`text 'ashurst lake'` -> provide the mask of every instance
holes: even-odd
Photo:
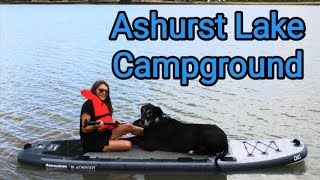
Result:
[[[128,79],[132,77],[139,79],[173,79],[180,80],[181,86],[189,86],[189,80],[198,78],[200,75],[199,82],[205,86],[211,86],[217,83],[218,79],[225,79],[227,74],[234,79],[242,79],[248,76],[252,79],[258,80],[261,79],[303,79],[304,75],[303,67],[304,61],[304,50],[301,48],[295,50],[295,55],[285,58],[278,56],[274,56],[262,55],[258,57],[250,56],[246,57],[238,56],[206,56],[199,59],[193,56],[184,56],[178,57],[174,55],[170,56],[154,56],[150,57],[142,56],[135,57],[133,53],[125,49],[120,50],[115,53],[112,59],[112,69],[115,76],[120,79]],[[216,13],[214,17],[171,17],[167,18],[159,16],[158,10],[150,10],[149,17],[138,17],[130,21],[125,11],[119,11],[117,15],[109,36],[109,40],[116,41],[120,36],[124,36],[128,41],[144,41],[148,40],[153,41],[193,41],[196,37],[204,41],[211,41],[213,40],[224,41],[228,40],[228,33],[225,32],[225,28],[228,24],[228,20],[223,13]],[[240,11],[234,12],[234,39],[237,41],[298,41],[304,38],[306,34],[306,26],[304,20],[298,17],[278,17],[278,10],[271,10],[268,17],[258,17],[251,22],[244,21],[244,13]],[[250,26],[251,31],[244,31],[244,26]]]

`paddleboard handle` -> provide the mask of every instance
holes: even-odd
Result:
[[[295,139],[293,140],[294,146],[300,146],[301,143],[300,142],[298,139]]]
[[[83,128],[84,126],[84,128],[88,126],[97,125],[101,123],[94,121],[89,121],[86,119],[85,118],[84,124]],[[116,122],[112,123],[104,122],[104,125],[111,125],[116,126],[120,124]]]

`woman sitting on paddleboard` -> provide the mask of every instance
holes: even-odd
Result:
[[[81,93],[84,97],[88,99],[83,105],[81,111],[80,131],[81,141],[85,151],[101,152],[118,151],[126,151],[131,149],[132,145],[130,141],[122,140],[118,140],[119,137],[128,133],[131,133],[138,136],[143,134],[143,128],[135,126],[129,123],[123,124],[118,120],[113,121],[112,116],[113,111],[112,104],[110,98],[110,90],[108,85],[105,81],[101,80],[95,82],[90,90],[82,90]],[[99,124],[87,126],[88,122],[99,122]],[[113,125],[104,125],[109,123]]]

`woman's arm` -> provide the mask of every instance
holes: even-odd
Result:
[[[84,133],[88,133],[93,131],[97,129],[102,126],[103,126],[103,122],[101,120],[97,120],[97,122],[100,122],[100,124],[94,125],[83,127],[84,125],[85,120],[90,121],[91,117],[88,113],[84,112],[81,116],[81,118],[82,126],[81,126],[83,134]]]

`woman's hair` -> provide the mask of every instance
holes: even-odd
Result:
[[[108,93],[106,99],[102,102],[106,103],[107,107],[108,106],[111,116],[113,114],[113,110],[111,101],[110,96],[110,89],[108,84],[103,80],[99,80],[97,81],[93,84],[93,85],[91,89],[91,92],[94,94],[96,94],[96,89],[102,84],[106,85],[108,88]]]

